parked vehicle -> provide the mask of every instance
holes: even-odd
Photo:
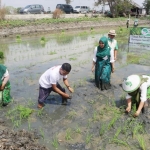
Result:
[[[20,14],[44,14],[44,7],[42,5],[38,4],[34,4],[32,5],[28,5],[25,7],[21,9],[20,10]]]
[[[73,11],[74,11],[72,6],[71,5],[63,4],[57,4],[56,7],[56,9],[60,9],[64,12],[68,14],[73,13]]]
[[[74,10],[74,13],[88,13],[90,10],[88,6],[76,6]]]

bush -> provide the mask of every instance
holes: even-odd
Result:
[[[2,53],[0,50],[0,58],[3,59],[4,57],[3,51]]]
[[[61,10],[60,9],[56,9],[53,13],[53,18],[55,19],[60,18],[61,15],[65,13]]]
[[[0,8],[0,20],[4,20],[5,19],[6,11],[5,7],[1,7],[3,8]]]

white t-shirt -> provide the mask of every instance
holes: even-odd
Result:
[[[142,75],[143,78],[148,78],[147,82],[143,82],[145,83],[141,84],[140,89],[141,92],[140,99],[143,103],[144,102],[147,100],[147,89],[150,85],[150,76]],[[126,96],[126,99],[132,98],[132,95],[131,97],[128,93]]]
[[[59,73],[61,66],[60,64],[59,66],[55,66],[49,69],[43,73],[39,80],[40,87],[41,86],[44,88],[51,88],[52,86],[52,84],[57,84],[58,81],[63,78],[66,79],[67,78],[67,74],[66,76],[64,76]]]
[[[108,43],[111,49],[110,54],[111,55],[110,62],[115,62],[114,56],[114,52],[117,42],[114,38],[112,41],[108,40]]]
[[[6,77],[9,76],[9,73],[7,69],[6,70],[6,71],[1,80],[2,80]]]

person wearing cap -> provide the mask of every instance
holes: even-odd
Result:
[[[42,74],[39,80],[39,93],[38,104],[38,108],[42,108],[44,107],[44,103],[47,98],[51,92],[52,91],[56,92],[57,93],[62,96],[62,104],[66,105],[67,103],[67,99],[71,99],[71,96],[65,92],[65,89],[61,87],[61,85],[57,82],[62,78],[65,85],[72,94],[73,90],[69,85],[69,83],[67,79],[67,75],[70,73],[71,69],[71,65],[68,63],[64,63],[64,64],[56,66],[50,68]]]
[[[116,35],[116,34],[115,30],[110,30],[108,33],[108,43],[111,49],[110,54],[111,52],[110,56],[111,54],[110,61],[112,64],[112,72],[114,72],[115,66],[114,68],[114,63],[117,59],[117,53],[118,47],[117,40],[114,39]]]
[[[122,87],[124,91],[128,93],[126,96],[127,104],[126,112],[128,113],[130,112],[132,107],[132,103],[135,103],[136,105],[137,110],[136,111],[134,115],[134,117],[140,116],[139,115],[142,109],[143,114],[144,113],[144,109],[145,107],[145,110],[148,105],[147,99],[150,98],[150,76],[144,75],[131,75],[129,76],[125,79],[123,80]]]
[[[104,37],[100,38],[99,42],[99,46],[95,47],[94,52],[94,54],[92,66],[92,71],[93,73],[95,69],[95,82],[96,86],[102,90],[106,90],[111,88],[110,81],[111,71],[110,54],[110,48],[108,44],[108,39],[107,37]]]

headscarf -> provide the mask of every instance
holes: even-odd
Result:
[[[6,71],[6,67],[4,65],[0,64],[0,87],[2,83],[2,78],[4,75]]]
[[[96,57],[98,57],[102,58],[106,56],[110,56],[110,48],[108,44],[108,38],[104,36],[101,38],[100,38],[99,42],[102,41],[100,42],[104,43],[104,47],[102,49],[99,45],[97,48],[97,52]]]

